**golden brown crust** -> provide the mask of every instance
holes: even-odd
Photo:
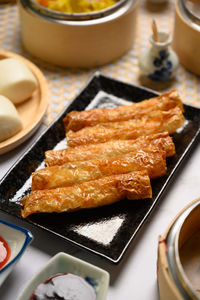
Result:
[[[65,127],[67,132],[70,130],[77,131],[85,127],[91,126],[95,126],[95,125],[100,123],[115,122],[126,121],[132,119],[136,119],[140,118],[149,113],[155,110],[162,110],[166,111],[175,107],[179,107],[183,112],[183,107],[181,99],[176,90],[172,90],[159,96],[133,104],[129,106],[120,106],[116,108],[108,109],[96,109],[85,111],[77,112],[79,111],[73,111],[67,114],[64,120]]]
[[[175,148],[172,139],[169,134],[174,132],[184,124],[183,106],[176,90],[130,106],[122,106],[118,108],[77,112],[73,112],[67,115],[64,121],[67,131],[66,135],[69,148],[64,150],[46,152],[46,165],[55,165],[33,172],[31,194],[23,198],[21,214],[24,218],[31,214],[39,212],[65,212],[107,205],[123,199],[140,199],[153,197],[149,178],[155,178],[166,174],[166,156],[174,156]]]
[[[126,174],[109,176],[96,180],[87,182],[70,187],[53,189],[51,190],[40,190],[34,191],[22,199],[22,204],[23,206],[21,212],[22,217],[25,218],[30,214],[42,212],[64,212],[97,207],[110,204],[121,200],[125,198],[132,200],[152,197],[152,192],[149,177],[145,171],[139,171]]]
[[[82,161],[94,159],[114,157],[141,149],[145,149],[145,151],[150,151],[153,149],[162,150],[166,152],[166,157],[175,155],[175,147],[172,139],[169,135],[167,131],[163,133],[154,134],[147,136],[142,136],[134,140],[115,140],[109,141],[105,143],[84,145],[74,148],[70,148],[59,150],[50,150],[45,152],[45,162],[47,166],[60,165],[70,162],[75,161]]]
[[[170,133],[174,132],[185,123],[185,119],[180,108],[176,107],[168,111],[154,111],[150,113],[146,116],[141,119],[136,120],[132,120],[120,122],[103,123],[92,127],[86,127],[76,132],[70,131],[66,134],[68,146],[71,147],[76,147],[82,145],[91,144],[102,143],[106,142],[110,140],[116,140],[121,139],[125,140],[130,139],[135,139],[143,135],[149,135],[155,133],[167,131]]]
[[[150,178],[154,178],[159,177],[165,175],[167,170],[165,158],[165,152],[161,151],[152,151],[146,152],[142,150],[138,150],[137,152],[131,152],[125,155],[117,156],[113,158],[106,159],[104,158],[85,161],[79,162],[73,162],[60,166],[54,166],[43,169],[37,171],[32,174],[32,190],[50,189],[60,187],[65,187],[100,178],[104,176],[108,176],[112,175],[123,174],[135,171],[146,170]]]

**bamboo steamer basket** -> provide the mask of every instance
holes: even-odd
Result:
[[[163,237],[159,236],[157,271],[159,294],[161,300],[196,300],[200,299],[199,289],[200,287],[199,273],[200,261],[200,198],[191,203],[181,211],[170,225]]]
[[[173,41],[172,46],[176,53],[178,54],[180,62],[184,67],[193,73],[200,75],[200,58],[199,54],[200,42],[200,1],[194,0],[175,0],[175,17],[173,37]]]
[[[40,6],[35,0],[18,0],[18,4],[21,24],[21,32],[22,42],[26,50],[34,56],[39,58],[45,61],[56,65],[75,68],[91,68],[100,66],[108,63],[118,58],[132,48],[135,35],[138,0],[120,0],[114,5],[104,10],[98,12],[78,14],[70,14],[57,12]]]

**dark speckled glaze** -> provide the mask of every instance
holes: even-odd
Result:
[[[115,263],[119,262],[128,246],[135,235],[149,215],[155,204],[163,198],[162,195],[176,171],[198,139],[200,135],[200,109],[185,105],[185,115],[187,122],[182,131],[175,133],[173,137],[176,147],[176,155],[167,161],[168,169],[167,175],[161,178],[152,181],[153,198],[144,200],[132,201],[125,200],[115,204],[105,207],[77,212],[70,213],[56,214],[35,214],[25,220],[60,236],[78,245],[105,257]],[[62,120],[66,113],[72,110],[84,110],[100,90],[120,98],[134,102],[153,97],[157,94],[150,90],[124,83],[96,74],[90,81],[84,90],[76,98],[70,105],[58,118],[43,134],[27,153],[16,163],[3,179],[0,184],[0,209],[3,211],[20,218],[20,201],[14,202],[13,197],[17,194],[19,201],[22,196],[30,191],[30,182],[27,182],[27,186],[22,190],[21,188],[28,179],[30,180],[31,173],[40,165],[44,158],[44,152],[55,147],[65,136]]]

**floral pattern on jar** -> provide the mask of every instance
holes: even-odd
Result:
[[[152,46],[143,53],[139,59],[139,64],[141,75],[145,76],[154,81],[158,81],[163,82],[170,80],[174,75],[179,63],[178,58],[175,52],[170,48],[171,41],[171,37],[166,33],[159,32],[158,37],[159,35],[159,41],[155,41],[151,35],[150,42]]]

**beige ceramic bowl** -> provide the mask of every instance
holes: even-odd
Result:
[[[184,0],[175,0],[175,20],[173,38],[173,45],[172,43],[173,48],[176,52],[179,57],[180,63],[190,71],[200,76],[200,57],[199,53],[200,43],[200,1]]]
[[[33,0],[19,0],[18,4],[20,13],[22,41],[26,50],[35,56],[47,62],[61,66],[80,68],[90,68],[100,66],[108,63],[118,58],[126,52],[131,49],[134,40],[136,24],[136,16],[138,0],[119,0],[116,4],[109,8],[99,12],[87,14],[64,14],[47,9],[39,5]]]
[[[199,279],[200,259],[200,199],[197,199],[184,208],[171,224],[163,237],[159,237],[158,256],[158,265],[157,271],[160,300],[196,300],[200,299],[200,283]]]

